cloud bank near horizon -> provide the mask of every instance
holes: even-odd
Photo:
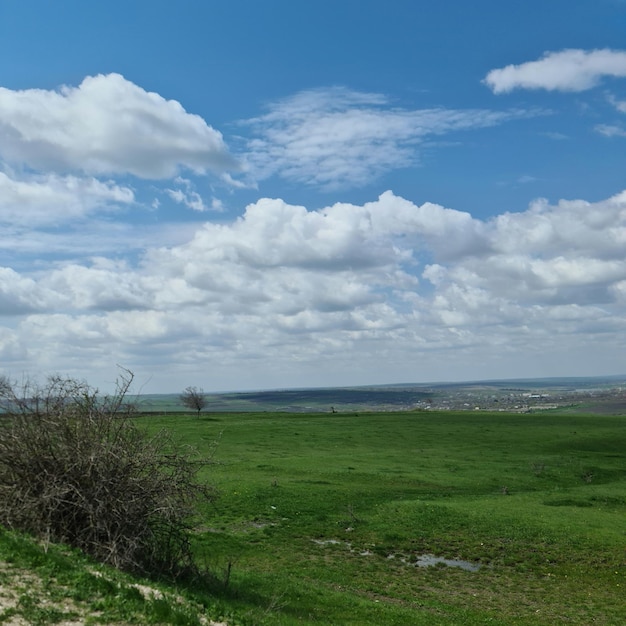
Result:
[[[262,199],[248,206],[242,216],[230,222],[201,224],[189,240],[179,245],[148,248],[136,264],[96,257],[87,263],[70,263],[32,273],[3,268],[0,274],[0,308],[7,323],[0,334],[0,357],[8,368],[19,369],[27,363],[37,363],[44,371],[60,363],[78,370],[85,359],[95,363],[117,362],[154,373],[156,363],[198,364],[218,360],[222,368],[260,368],[270,362],[282,376],[295,364],[332,363],[345,365],[353,358],[414,364],[417,355],[455,353],[455,359],[472,358],[471,354],[498,351],[502,357],[538,355],[538,351],[601,343],[621,350],[626,326],[626,262],[622,254],[626,236],[626,191],[596,204],[584,201],[535,202],[524,213],[504,213],[486,221],[429,202],[419,206],[388,191],[374,201],[360,205],[340,203],[314,211],[276,199]]]

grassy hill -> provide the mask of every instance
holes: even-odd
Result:
[[[222,611],[218,604],[205,598],[205,602],[195,600],[190,590],[178,589],[170,585],[126,575],[114,569],[97,564],[76,551],[63,546],[41,544],[23,535],[0,529],[0,623],[11,626],[59,624],[63,626],[90,624],[173,624],[193,626],[219,626],[225,623],[212,619]]]
[[[180,582],[176,587],[130,577],[101,568],[62,548],[48,546],[47,550],[9,532],[0,533],[0,580],[4,597],[0,623],[26,615],[26,623],[147,623],[196,624],[211,619],[233,624],[444,625],[513,624],[530,625],[626,623],[626,417],[556,413],[408,412],[374,413],[210,413],[197,418],[190,414],[150,414],[137,419],[140,426],[154,432],[164,428],[214,461],[202,476],[221,491],[217,502],[201,511],[194,535],[196,557],[215,574],[215,585],[204,589]]]

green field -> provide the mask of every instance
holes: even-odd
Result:
[[[221,495],[216,506],[204,512],[204,527],[198,535],[198,547],[217,568],[232,566],[229,584],[233,602],[251,614],[253,623],[284,624],[552,624],[556,622],[620,624],[626,621],[626,417],[485,414],[467,413],[394,413],[347,415],[238,414],[207,416],[197,421],[189,417],[147,418],[151,428],[171,427],[182,440],[202,449],[220,439],[206,479],[218,485]],[[412,563],[425,553],[482,565],[478,572],[443,566],[419,568]]]
[[[148,415],[137,419],[141,428],[171,430],[180,442],[193,445],[201,456],[211,455],[213,460],[201,477],[217,486],[220,494],[218,501],[202,510],[194,538],[199,561],[208,565],[219,579],[212,589],[181,588],[177,591],[207,606],[208,612],[239,624],[409,625],[464,624],[626,624],[626,416],[567,415],[561,413],[521,414],[467,412],[404,412],[398,413],[324,414],[246,413],[204,414],[199,420],[190,414]],[[426,568],[418,565],[424,554],[466,562],[467,569],[441,563]]]

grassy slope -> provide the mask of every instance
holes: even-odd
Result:
[[[246,414],[207,416],[196,422],[191,417],[150,418],[150,427],[173,427],[181,439],[202,448],[220,437],[215,465],[207,475],[223,492],[216,508],[205,512],[205,532],[198,535],[198,547],[218,569],[232,562],[232,601],[251,613],[254,623],[282,624],[311,623],[336,624],[552,624],[556,622],[616,624],[626,620],[624,605],[626,526],[626,419],[621,417],[463,413],[392,413],[349,415],[306,415]],[[450,568],[419,569],[403,562],[425,552],[484,564],[476,573]]]
[[[102,624],[175,624],[182,626],[224,626],[212,619],[222,614],[223,609],[220,603],[208,597],[198,602],[187,589],[176,589],[171,586],[131,576],[94,562],[75,550],[60,545],[44,545],[20,534],[0,529],[0,624],[46,626],[59,623],[64,626]]]
[[[344,415],[228,414],[203,416],[199,421],[190,415],[150,416],[139,421],[151,430],[170,428],[182,442],[196,446],[204,455],[219,438],[214,464],[204,477],[218,486],[222,494],[216,505],[204,511],[196,538],[198,554],[222,577],[223,587],[218,596],[188,589],[189,596],[244,624],[407,624],[626,624],[626,417],[549,414],[521,415],[441,412]],[[424,552],[482,564],[477,573],[444,566],[422,569],[412,563]]]

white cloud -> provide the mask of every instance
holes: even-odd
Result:
[[[607,137],[626,137],[626,129],[621,126],[616,125],[604,124],[600,124],[595,126],[596,132]]]
[[[158,94],[146,91],[118,74],[87,76],[78,87],[63,86],[57,91],[34,89],[16,91],[0,87],[0,158],[10,163],[21,164],[33,169],[51,172],[81,171],[92,175],[131,174],[141,178],[153,179],[172,178],[182,167],[203,174],[210,171],[237,170],[237,165],[229,153],[220,133],[208,125],[200,116],[188,113],[177,101],[165,99]]]
[[[183,191],[179,189],[173,190],[168,188],[165,192],[178,204],[182,204],[195,211],[202,212],[209,210],[209,207],[204,202],[199,194],[194,191]]]
[[[276,175],[293,182],[317,186],[326,190],[363,185],[389,171],[416,165],[419,160],[418,145],[427,138],[452,132],[496,125],[525,113],[519,112],[500,112],[485,110],[451,110],[442,108],[415,110],[393,107],[384,95],[357,92],[342,88],[305,91],[270,105],[268,114],[244,122],[251,127],[256,136],[248,142],[248,167],[257,180]]]
[[[179,189],[166,189],[165,192],[175,203],[181,204],[198,212],[203,212],[210,209],[219,210],[222,208],[219,202],[212,202],[211,207],[207,206],[199,193],[195,191],[193,183],[188,179],[183,178],[179,176],[174,181],[179,185]]]
[[[120,262],[116,263],[102,259],[94,259],[92,266],[87,267],[74,264],[67,265],[61,269],[54,270],[41,281],[49,290],[58,293],[63,302],[60,308],[68,308],[82,311],[91,309],[104,310],[143,309],[152,303],[150,297],[142,287],[141,282],[125,263]]]
[[[562,200],[555,205],[551,205],[545,200],[541,199],[532,203],[527,211],[520,213],[504,213],[489,222],[491,245],[500,254],[513,256],[521,253],[540,257],[568,255],[575,257],[591,257],[615,259],[622,259],[626,242],[626,192],[622,192],[601,202],[593,203],[582,200]]]
[[[626,100],[619,100],[609,93],[608,98],[609,103],[618,111],[626,114]]]
[[[26,275],[7,268],[0,273],[0,309],[15,322],[0,333],[0,350],[8,363],[29,363],[66,371],[91,362],[95,368],[120,363],[157,378],[160,391],[181,386],[171,378],[172,363],[183,378],[195,371],[210,371],[211,387],[246,387],[245,376],[253,372],[256,386],[297,384],[302,372],[324,371],[320,384],[345,382],[330,377],[334,371],[363,372],[369,362],[397,381],[436,376],[436,363],[446,363],[447,378],[460,362],[468,367],[484,358],[532,359],[543,352],[606,348],[611,354],[623,348],[626,325],[626,191],[596,204],[577,199],[550,204],[540,199],[522,213],[508,213],[483,221],[462,212],[428,203],[419,206],[390,192],[364,205],[338,203],[315,211],[276,199],[259,199],[236,221],[202,224],[186,242],[149,248],[138,263],[93,259],[88,263],[72,262]]]
[[[244,215],[230,224],[205,223],[187,244],[148,250],[139,268],[98,259],[89,267],[73,264],[45,273],[38,283],[71,310],[178,309],[188,306],[202,306],[223,314],[277,314],[290,316],[306,311],[348,311],[419,291],[419,273],[440,288],[447,282],[517,301],[544,301],[548,295],[560,292],[559,298],[572,297],[571,286],[579,289],[576,297],[585,300],[585,288],[597,289],[626,279],[623,251],[626,244],[626,192],[597,204],[580,201],[564,201],[554,206],[539,200],[524,213],[504,214],[484,223],[467,214],[432,204],[417,206],[388,192],[375,201],[361,206],[340,203],[315,212],[277,200],[264,199],[248,207]],[[434,260],[426,269],[420,267],[422,257]]]
[[[569,49],[561,51],[545,53],[541,59],[516,65],[509,65],[503,68],[491,70],[483,81],[496,94],[506,93],[516,89],[539,89],[578,92],[587,90],[597,86],[604,77],[626,78],[626,51],[619,51],[604,49],[587,51],[578,49]]]
[[[0,223],[29,225],[30,227],[54,224],[82,218],[95,211],[134,203],[133,190],[110,181],[103,182],[93,178],[83,178],[75,176],[60,176],[55,174],[33,175],[17,179],[0,171]]]
[[[563,304],[596,305],[610,305],[615,300],[612,294],[613,286],[626,278],[626,264],[623,259],[626,246],[626,192],[595,204],[583,201],[562,201],[552,207],[545,201],[536,201],[526,212],[515,214],[503,214],[487,222],[484,229],[486,253],[463,258],[461,262],[427,269],[424,276],[433,282],[439,290],[447,291],[449,285],[459,285],[484,290],[496,298],[503,298],[519,307],[548,307]]]
[[[163,222],[156,224],[144,224],[139,227],[118,221],[91,219],[67,224],[64,228],[58,229],[51,223],[48,228],[30,228],[26,221],[11,225],[2,224],[2,237],[0,237],[0,259],[15,269],[29,267],[31,272],[44,268],[49,270],[52,262],[56,264],[73,259],[77,262],[97,256],[111,255],[115,258],[134,257],[143,250],[153,247],[176,245],[188,240],[197,226],[189,222],[181,223]]]
[[[39,285],[33,279],[21,276],[11,268],[0,267],[0,316],[11,316],[39,310],[59,303],[59,296],[53,291],[49,291]]]
[[[24,346],[20,343],[20,339],[17,333],[9,329],[0,327],[0,359],[6,363],[19,363],[26,360],[27,352]]]

